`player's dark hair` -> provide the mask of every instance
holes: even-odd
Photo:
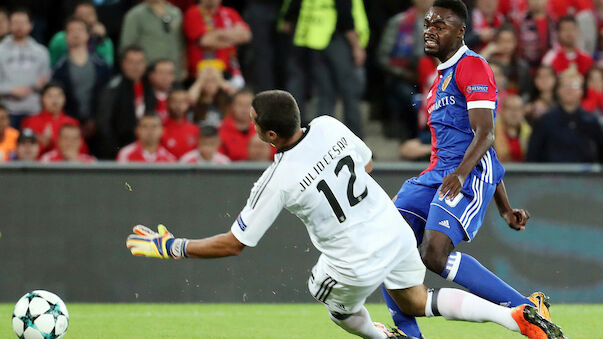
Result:
[[[27,8],[23,7],[18,7],[16,8],[15,8],[11,11],[10,16],[14,15],[15,14],[25,14],[30,22],[32,21],[31,13],[30,12]]]
[[[58,88],[64,93],[65,93],[64,88],[62,84],[56,81],[50,81],[52,82],[48,82],[42,89],[40,93],[40,96],[43,97],[50,89],[54,88]]]
[[[256,95],[252,102],[252,106],[257,114],[255,121],[258,126],[264,131],[273,130],[280,138],[289,138],[293,136],[296,131],[300,128],[300,114],[299,109],[295,100],[291,94],[285,91],[277,90],[268,90],[260,93]]]
[[[132,44],[127,46],[121,51],[119,58],[121,62],[122,61],[123,61],[129,53],[133,53],[131,52],[138,53],[143,53],[144,55],[144,51],[142,47],[136,44]]]
[[[205,126],[201,126],[200,131],[200,135],[199,133],[200,138],[207,137],[213,137],[218,136],[218,130],[215,126],[211,125],[203,125]]]
[[[91,31],[90,30],[90,28],[87,23],[83,20],[74,16],[69,16],[65,22],[64,29],[67,30],[67,27],[72,23],[79,23],[83,24],[86,29],[87,32]]]
[[[467,7],[463,1],[459,0],[436,0],[431,7],[439,7],[449,9],[457,16],[458,16],[463,24],[467,23],[468,17],[468,11]]]
[[[574,24],[574,25],[578,25],[577,24],[576,18],[572,15],[568,15],[561,17],[557,23],[556,27],[557,31],[559,30],[563,22],[570,22]]]

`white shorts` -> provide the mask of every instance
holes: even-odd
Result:
[[[426,269],[419,255],[418,250],[415,248],[406,252],[400,260],[390,271],[386,273],[382,282],[366,286],[357,286],[340,283],[333,279],[329,274],[330,269],[320,260],[313,268],[308,283],[308,287],[311,294],[316,300],[325,304],[331,313],[348,314],[352,314],[358,312],[362,307],[369,296],[383,283],[387,289],[404,289],[423,284]]]

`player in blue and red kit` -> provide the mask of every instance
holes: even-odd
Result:
[[[525,304],[535,304],[542,316],[550,319],[545,295],[538,292],[529,297],[525,297],[495,275],[468,254],[453,251],[461,241],[471,241],[481,226],[489,201],[494,197],[501,215],[512,229],[523,230],[530,214],[524,210],[511,208],[502,179],[505,171],[498,160],[493,147],[497,99],[497,90],[492,70],[484,58],[464,46],[465,25],[467,18],[467,7],[460,0],[436,0],[425,16],[424,27],[425,54],[439,58],[441,64],[437,67],[438,75],[427,95],[428,124],[431,131],[432,152],[429,167],[418,176],[406,181],[394,199],[395,205],[413,228],[424,264],[432,271],[467,288],[472,293],[498,304],[513,307]],[[383,293],[396,325],[409,336],[421,339],[421,333],[414,318],[404,315],[387,293]]]

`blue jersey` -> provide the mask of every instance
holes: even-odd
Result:
[[[497,96],[497,91],[493,73],[487,62],[478,54],[470,50],[466,46],[462,46],[451,58],[437,67],[438,75],[428,93],[427,102],[428,122],[431,132],[432,153],[429,166],[422,174],[431,170],[442,171],[447,171],[455,169],[459,166],[474,136],[469,119],[468,110],[475,108],[485,108],[493,110],[493,122],[496,118]],[[497,184],[501,181],[504,175],[504,169],[498,160],[493,147],[491,147],[473,170],[471,174],[476,176],[486,183]]]

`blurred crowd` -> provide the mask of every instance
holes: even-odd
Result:
[[[298,101],[304,125],[318,114],[334,115],[337,101],[341,103],[343,122],[360,137],[364,137],[361,101],[369,102],[369,118],[382,121],[384,137],[399,140],[401,160],[427,160],[431,150],[424,95],[434,79],[438,61],[423,54],[423,17],[434,0],[395,1],[329,0],[91,0],[5,0],[6,8],[0,8],[0,161],[83,162],[114,160],[121,162],[168,162],[228,164],[237,161],[270,161],[276,151],[259,139],[248,115],[255,92],[278,88],[290,91]],[[499,92],[495,148],[502,162],[603,162],[603,0],[466,0],[471,12],[464,42],[487,59],[494,72]]]

